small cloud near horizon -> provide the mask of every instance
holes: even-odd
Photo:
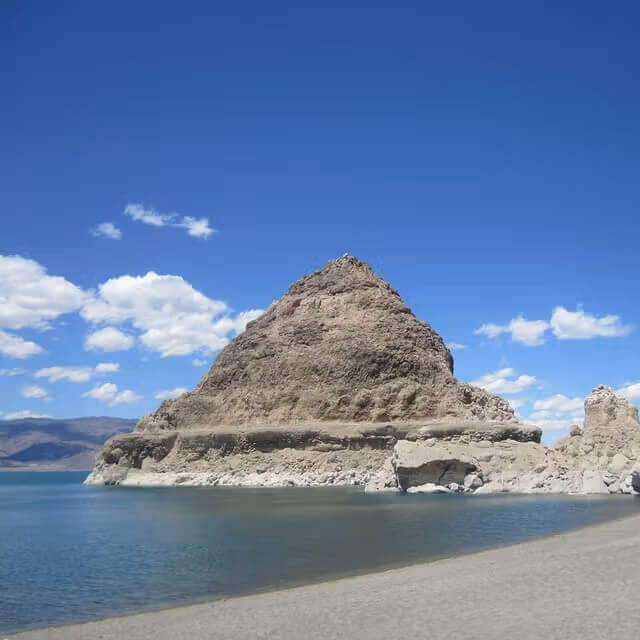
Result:
[[[170,390],[163,390],[159,391],[154,394],[154,398],[160,400],[174,399],[190,391],[186,388],[182,387],[178,387]]]
[[[579,308],[575,311],[570,311],[562,306],[556,306],[549,321],[541,320],[528,320],[521,314],[505,325],[500,325],[493,323],[485,323],[473,332],[477,335],[483,335],[491,339],[495,338],[504,333],[510,334],[512,341],[528,346],[539,346],[545,343],[548,329],[559,340],[588,340],[599,337],[623,337],[627,335],[633,330],[633,326],[622,324],[620,317],[616,315],[607,315],[598,317]]]
[[[97,386],[82,395],[82,397],[94,399],[104,402],[110,406],[116,406],[122,404],[134,404],[143,399],[143,396],[129,389],[119,391],[118,387],[113,383],[108,382]]]

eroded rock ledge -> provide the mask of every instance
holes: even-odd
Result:
[[[204,431],[190,430],[154,433],[134,433],[114,438],[106,443],[97,458],[95,467],[87,482],[93,484],[153,485],[171,484],[257,486],[364,485],[376,479],[381,469],[386,469],[397,445],[401,443],[427,443],[436,439],[451,447],[465,447],[473,443],[486,444],[501,442],[538,444],[542,433],[535,427],[513,423],[439,422],[427,424],[416,423],[359,425],[349,424],[309,425],[279,429],[273,427],[231,428],[220,427]]]

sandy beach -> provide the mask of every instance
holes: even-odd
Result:
[[[74,625],[30,631],[11,637],[23,640],[100,640],[255,639],[278,638],[286,639],[391,638],[399,637],[512,639],[535,638],[638,638],[640,633],[640,613],[637,602],[640,579],[640,515],[548,538],[425,564],[302,587]]]

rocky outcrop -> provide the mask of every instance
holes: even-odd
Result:
[[[540,444],[541,430],[518,422],[507,402],[478,388],[458,382],[453,375],[453,359],[442,339],[429,325],[414,316],[395,290],[366,264],[348,255],[299,281],[218,355],[214,365],[193,391],[166,402],[139,422],[133,434],[111,438],[99,453],[88,483],[139,485],[173,484],[255,486],[365,485],[366,491],[449,492],[521,492],[632,493],[640,491],[640,425],[636,408],[604,386],[595,389],[585,402],[585,426],[573,428],[569,437],[549,449]]]
[[[544,463],[545,451],[540,442],[541,431],[536,427],[524,425],[510,426],[474,423],[451,426],[447,431],[431,427],[424,427],[395,445],[391,462],[396,474],[397,485],[400,490],[408,490],[412,487],[428,484],[440,485],[455,491],[473,491],[483,484],[484,477],[508,468],[514,471],[528,470]]]
[[[215,363],[193,391],[166,402],[139,422],[133,435],[110,440],[98,456],[88,482],[114,484],[254,484],[258,485],[305,484],[363,484],[376,480],[384,488],[389,484],[387,460],[397,442],[410,437],[421,429],[433,430],[433,437],[452,438],[469,424],[487,433],[490,440],[503,439],[521,430],[507,401],[470,385],[459,383],[453,375],[453,359],[442,339],[428,324],[416,318],[397,293],[365,263],[345,255],[299,281],[218,355]]]
[[[409,492],[435,493],[438,487],[444,492],[474,492],[480,494],[500,492],[529,493],[577,493],[581,494],[640,493],[640,426],[636,408],[609,388],[601,386],[595,389],[585,400],[585,427],[573,427],[569,436],[550,449],[540,444],[538,430],[520,425],[516,430],[506,425],[489,429],[462,424],[460,429],[450,429],[446,436],[433,427],[420,429],[395,445],[389,464],[395,475],[397,489]],[[388,477],[385,486],[390,489]]]
[[[220,353],[213,366],[194,390],[174,400],[165,401],[154,413],[144,417],[137,426],[136,431],[182,430],[237,426],[286,425],[317,422],[358,423],[380,423],[445,418],[503,421],[515,421],[514,413],[506,401],[470,385],[458,383],[453,376],[453,358],[440,336],[427,324],[415,316],[392,287],[373,272],[369,265],[351,256],[344,256],[297,282],[259,318],[248,324],[246,330]]]
[[[574,487],[578,478],[582,478],[583,492],[599,493],[632,492],[630,475],[633,469],[640,461],[640,425],[637,408],[623,396],[615,393],[610,387],[599,386],[585,399],[585,417],[584,428],[572,431],[569,437],[562,440],[551,450],[553,467],[561,477],[572,479]]]

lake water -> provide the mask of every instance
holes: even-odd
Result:
[[[367,494],[352,488],[282,489],[191,488],[102,488],[82,486],[85,472],[36,473],[0,473],[0,632],[60,624],[327,579],[518,542],[640,512],[640,501],[627,496],[618,497],[413,495]]]

